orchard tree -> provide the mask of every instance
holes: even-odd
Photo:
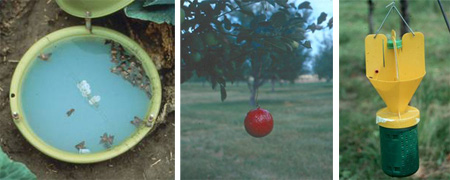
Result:
[[[320,79],[324,78],[328,82],[333,79],[333,44],[332,37],[330,36],[325,36],[323,42],[321,47],[320,47],[318,55],[316,55],[313,66],[314,72],[318,75]]]
[[[373,20],[374,4],[375,3],[371,0],[368,0],[368,22],[369,30],[369,34],[373,34],[374,33]]]
[[[241,79],[247,79],[251,93],[250,102],[253,105],[257,104],[256,100],[259,87],[269,80],[274,79],[280,79],[292,81],[299,76],[304,61],[308,53],[306,49],[311,48],[311,42],[306,40],[306,32],[313,32],[326,28],[332,28],[332,18],[327,20],[327,14],[321,13],[317,20],[312,20],[310,16],[312,9],[309,2],[305,1],[297,6],[293,3],[288,3],[288,0],[207,0],[203,1],[195,0],[183,0],[181,13],[182,17],[181,50],[182,59],[181,66],[181,81],[185,82],[195,74],[199,77],[205,77],[212,85],[213,90],[219,86],[222,101],[226,99],[226,82],[234,82]]]
[[[401,8],[401,13],[407,23],[411,22],[410,21],[410,17],[408,9],[408,1],[404,0],[400,0],[400,6],[401,4],[400,10]],[[408,32],[409,30],[407,28],[406,24],[401,20],[400,19],[401,27],[401,35],[402,35]]]

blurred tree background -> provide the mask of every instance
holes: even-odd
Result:
[[[182,28],[181,41],[181,81],[185,82],[193,77],[200,77],[210,82],[214,90],[219,85],[222,101],[226,99],[226,82],[246,81],[251,94],[250,99],[250,105],[256,105],[257,90],[266,82],[271,81],[273,90],[276,82],[281,80],[293,82],[305,71],[304,64],[310,57],[311,42],[307,38],[307,32],[314,32],[327,28],[332,29],[332,17],[323,12],[316,20],[311,18],[312,8],[308,0],[296,5],[297,1],[279,0],[212,0],[208,1],[188,0],[183,0],[181,15]],[[324,59],[332,57],[332,51],[325,47],[322,51],[331,51],[326,55],[318,57],[321,61],[312,65],[323,66],[316,69],[328,80],[332,79],[332,68],[331,59]],[[332,42],[332,37],[328,36],[328,42]]]
[[[314,67],[316,59],[324,59],[319,63],[331,67],[332,17],[332,0],[310,1],[294,0],[183,0],[181,13],[181,89],[180,105],[181,115],[181,178],[187,179],[332,179],[332,113],[332,83],[317,79]],[[265,109],[271,112],[274,120],[274,129],[269,135],[262,138],[254,138],[246,132],[243,121],[247,112],[259,103]],[[223,104],[219,99],[226,100]]]
[[[322,79],[322,78],[329,82],[333,79],[333,43],[332,38],[324,38],[323,43],[322,41],[322,46],[319,50],[319,51],[318,55],[316,55],[313,67],[314,68],[314,72]]]
[[[365,76],[364,38],[370,33],[374,33],[380,25],[389,9],[385,8],[392,0],[383,0],[377,1],[371,0],[358,2],[347,0],[340,0],[340,30],[339,35],[340,77],[340,111],[339,116],[340,132],[340,154],[339,158],[340,166],[340,179],[385,179],[389,177],[382,172],[380,154],[378,125],[375,124],[375,115],[376,111],[386,106],[382,100]],[[408,178],[450,179],[450,115],[449,111],[450,105],[450,74],[449,47],[450,37],[438,5],[436,1],[403,1],[396,1],[397,5],[413,30],[424,33],[425,37],[425,57],[427,73],[410,104],[420,109],[421,113],[421,121],[418,125],[419,133],[420,167],[417,173]],[[406,32],[397,13],[392,12],[380,32],[388,34],[392,28],[399,32],[399,36]],[[450,13],[450,1],[442,1],[446,14]]]

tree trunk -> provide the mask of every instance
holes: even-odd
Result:
[[[407,0],[400,0],[401,9],[401,13],[407,23],[409,23],[409,19],[408,4]],[[409,31],[405,23],[400,19],[401,21],[401,32],[400,37],[404,34],[408,32]]]
[[[256,79],[253,80],[253,82],[250,82],[250,78],[247,80],[247,84],[250,91],[250,95],[249,104],[251,106],[255,106],[256,104],[256,95],[257,89],[255,89]]]
[[[265,83],[265,79],[262,79],[258,77],[255,77],[252,85],[250,82],[251,81],[248,81],[248,85],[251,93],[249,104],[252,106],[257,106],[257,96],[259,88],[260,87]]]
[[[251,93],[250,100],[249,104],[251,105],[249,106],[256,106],[256,91],[258,90],[252,90]]]
[[[373,18],[374,4],[372,0],[368,0],[369,12],[368,17],[369,33],[369,34],[373,34],[374,33],[373,24]]]
[[[275,78],[272,78],[271,81],[272,89],[271,87],[271,92],[275,92],[275,82],[276,84],[275,80],[276,82]]]

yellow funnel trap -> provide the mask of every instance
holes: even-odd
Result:
[[[408,108],[408,104],[425,74],[424,35],[417,31],[414,36],[412,33],[407,33],[403,36],[401,41],[396,40],[396,36],[395,31],[392,31],[392,36],[390,40],[384,35],[380,34],[376,37],[373,35],[368,35],[365,40],[366,54],[366,75],[383,100],[386,104],[389,112],[398,114],[400,120],[401,113],[405,113]],[[389,42],[392,42],[391,48],[387,46]]]
[[[404,177],[412,175],[418,170],[419,166],[418,131],[417,129],[420,118],[420,113],[418,109],[408,105],[425,74],[424,34],[413,31],[403,17],[393,1],[387,7],[391,8],[375,34],[368,35],[365,40],[366,70],[366,76],[383,100],[387,106],[376,113],[376,122],[379,126],[379,131],[381,159],[381,167],[384,173],[393,177]],[[401,40],[397,40],[395,31],[393,29],[390,38],[382,34],[378,34],[389,15],[394,9],[411,32],[404,34]]]
[[[418,109],[407,105],[411,99],[425,74],[424,35],[418,32],[404,34],[401,40],[397,40],[395,31],[392,30],[391,37],[389,38],[382,34],[376,35],[368,35],[365,40],[366,56],[366,76],[372,84],[387,106],[376,113],[376,122],[380,127],[380,145],[382,164],[382,169],[387,175],[395,177],[404,177],[413,174],[417,171],[419,166],[418,143],[418,136],[417,125],[420,120],[420,113]]]

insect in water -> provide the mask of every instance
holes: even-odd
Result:
[[[49,60],[49,59],[52,54],[53,53],[49,53],[45,54],[43,53],[39,55],[38,58],[40,58],[40,59],[45,61]]]
[[[66,112],[68,113],[66,113],[69,118],[75,110],[76,109],[71,108],[73,109],[71,109],[68,111]]]
[[[149,127],[153,126],[152,122],[153,123],[154,116],[155,115],[151,114],[150,117],[149,117],[147,122],[146,123],[147,126]]]
[[[138,126],[142,123],[142,119],[138,118],[140,117],[135,116],[133,121],[129,121],[132,122],[130,123],[136,126],[136,127],[140,127]]]
[[[124,50],[123,46],[119,44],[118,49],[120,52],[120,53],[124,53],[125,50]]]
[[[117,54],[117,50],[114,48],[113,49],[112,47],[111,54],[114,58]]]
[[[136,86],[137,85],[137,81],[135,80],[134,80],[131,82],[133,86]]]
[[[110,69],[111,72],[120,76],[127,81],[132,85],[139,88],[144,91],[146,91],[148,96],[151,89],[149,80],[142,66],[142,64],[137,57],[127,52],[126,51],[123,46],[113,41],[111,43],[111,62],[116,65]]]
[[[112,40],[106,39],[104,43],[105,45],[113,43],[112,42]]]
[[[111,70],[112,73],[119,74],[122,72],[122,68],[120,67],[112,67]]]
[[[122,56],[121,54],[120,59],[123,61],[127,59],[127,56],[123,55]]]
[[[126,77],[130,74],[128,72],[124,70],[124,71],[121,72],[122,76]]]
[[[134,67],[132,68],[136,67],[136,63],[134,62],[130,62],[130,67]]]
[[[138,79],[142,79],[143,77],[143,75],[139,73],[138,72],[137,77]]]
[[[100,144],[103,144],[106,148],[110,148],[112,145],[114,140],[114,136],[110,135],[109,134],[109,137],[107,133],[104,133],[103,136],[100,136],[101,140],[100,139]]]
[[[114,73],[118,73],[120,70],[119,71],[120,66],[119,68],[113,67],[110,69],[110,72]]]
[[[74,147],[78,150],[87,148],[85,146],[85,141],[83,141],[81,142]]]

